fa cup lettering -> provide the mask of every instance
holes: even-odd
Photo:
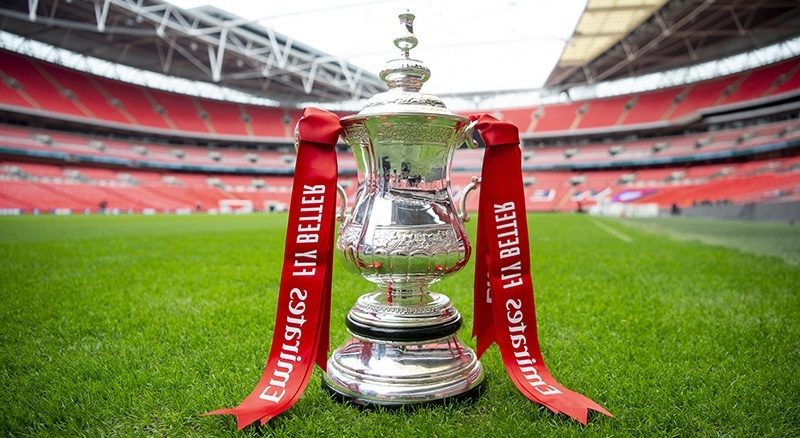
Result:
[[[520,255],[519,238],[519,234],[515,208],[515,203],[512,201],[501,204],[494,204],[495,222],[495,227],[498,233],[497,236],[499,248],[499,258],[502,260]],[[520,260],[501,267],[501,279],[503,283],[503,288],[507,289],[521,286],[523,283]]]
[[[300,216],[298,222],[297,229],[298,233],[296,239],[296,244],[317,244],[319,241],[319,234],[321,226],[323,205],[326,189],[324,185],[314,185],[312,186],[304,185],[301,199]],[[292,276],[298,277],[305,276],[312,276],[316,274],[317,258],[317,248],[306,251],[295,251]]]

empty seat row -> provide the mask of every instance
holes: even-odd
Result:
[[[47,212],[65,208],[74,212],[94,212],[111,209],[138,212],[148,209],[159,211],[205,211],[218,209],[223,200],[251,201],[257,210],[268,209],[270,205],[288,205],[292,181],[288,176],[264,176],[196,174],[170,174],[137,170],[133,171],[8,161],[0,162],[0,210],[17,209],[24,212]],[[749,202],[770,200],[783,196],[800,198],[800,157],[760,160],[736,164],[720,164],[631,171],[595,171],[582,173],[566,171],[524,172],[526,206],[529,211],[567,211],[587,207],[602,200],[655,203],[667,208],[674,203],[680,206],[687,206],[697,202]],[[453,192],[458,194],[474,174],[467,172],[453,172],[452,177]],[[349,177],[340,179],[351,197],[357,188],[354,179]],[[467,206],[471,211],[477,209],[478,196],[470,196]],[[625,196],[629,192],[638,192],[637,197]]]
[[[299,117],[300,110],[266,107],[211,100],[157,90],[117,81],[66,68],[6,51],[0,50],[0,105],[12,108],[37,111],[47,115],[83,120],[92,123],[126,126],[138,129],[144,128],[168,132],[180,132],[191,134],[255,137],[286,138],[291,135],[291,128]]]
[[[0,51],[0,106],[37,111],[50,115],[82,119],[86,121],[162,131],[211,136],[289,138],[301,111],[211,100],[161,91],[104,78],[58,66],[6,51]],[[798,90],[800,86],[800,58],[794,58],[748,71],[687,85],[629,95],[583,101],[542,105],[533,107],[497,110],[493,113],[516,124],[522,132],[547,132],[592,129],[670,121],[690,116],[710,107],[739,103]]]
[[[490,112],[517,125],[521,132],[538,132],[565,131],[653,123],[675,120],[695,114],[702,110],[722,105],[735,104],[789,92],[795,92],[800,89],[800,57],[787,60],[744,72],[686,85],[628,95],[565,103],[547,104],[534,107],[496,110]]]
[[[760,160],[736,164],[721,164],[655,169],[574,172],[566,171],[525,172],[524,178],[527,211],[576,211],[579,206],[584,209],[601,201],[614,201],[640,203],[656,203],[662,208],[669,208],[673,203],[683,208],[701,202],[725,202],[738,203],[780,200],[800,200],[800,157]],[[470,177],[470,173],[454,173],[453,180],[455,191],[466,185]],[[478,209],[478,196],[469,196],[467,206],[472,211]]]
[[[290,151],[242,149],[233,148],[217,149],[194,145],[171,145],[137,142],[7,125],[0,125],[0,140],[5,148],[12,149],[62,152],[75,156],[110,157],[133,161],[146,161],[151,164],[163,163],[165,167],[180,163],[188,165],[214,165],[253,168],[292,169],[294,165],[294,154]],[[800,124],[796,121],[782,121],[770,124],[702,133],[606,143],[572,144],[561,146],[524,147],[523,152],[524,164],[543,166],[567,163],[606,163],[610,161],[646,160],[658,157],[683,157],[723,150],[743,150],[778,142],[795,141],[800,138]],[[453,168],[475,169],[480,167],[483,159],[483,150],[461,148],[455,154]],[[338,155],[339,169],[355,171],[355,160],[350,152],[342,152]]]

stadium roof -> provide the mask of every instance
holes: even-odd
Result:
[[[308,101],[320,102],[369,97],[386,88],[376,75],[367,72],[338,57],[331,56],[263,26],[213,7],[207,7],[185,10],[160,0],[106,0],[84,1],[30,0],[26,2],[4,2],[0,10],[0,28],[18,35],[97,58],[142,69],[190,79],[211,82],[279,100],[285,103]]]
[[[591,61],[625,36],[634,28],[640,24],[665,3],[666,0],[629,0],[622,2],[618,0],[589,0],[585,9],[569,42],[566,46],[559,62],[560,67],[579,66]]]
[[[635,76],[682,67],[756,49],[800,35],[800,2],[785,0],[674,0],[667,2],[659,0],[591,0],[558,64],[546,82],[547,86],[563,86],[582,83],[590,83]],[[635,8],[647,11],[647,16],[634,13]]]

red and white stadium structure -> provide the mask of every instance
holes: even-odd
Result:
[[[0,209],[3,213],[186,212],[232,209],[281,210],[288,204],[294,156],[291,134],[303,104],[323,105],[366,98],[385,89],[376,76],[273,31],[213,8],[184,10],[158,0],[30,0],[26,2],[5,2],[0,9]],[[587,38],[612,37],[602,50],[576,60],[563,58],[550,77],[544,99],[512,108],[481,109],[518,125],[522,136],[527,204],[529,211],[572,211],[602,202],[657,205],[662,211],[700,204],[798,203],[800,194],[800,59],[795,52],[800,32],[800,9],[796,2],[720,1],[657,1],[645,18],[625,29],[576,32],[572,46]],[[690,68],[718,59],[753,59],[769,48],[787,53],[730,73],[607,97],[568,99],[579,88],[594,89],[630,78],[656,77],[661,72]],[[101,65],[171,76],[201,88],[205,82],[222,87],[218,98],[172,92],[143,80],[135,83],[64,66],[68,58]],[[461,149],[455,154],[452,179],[456,190],[481,169],[482,149]],[[343,146],[339,158],[343,186],[355,191],[355,162]],[[626,10],[591,0],[580,23]]]

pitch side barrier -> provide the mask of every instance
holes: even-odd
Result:
[[[800,202],[789,202],[767,203],[757,203],[718,205],[705,205],[686,208],[682,210],[681,215],[686,217],[757,221],[793,223],[800,221]]]

